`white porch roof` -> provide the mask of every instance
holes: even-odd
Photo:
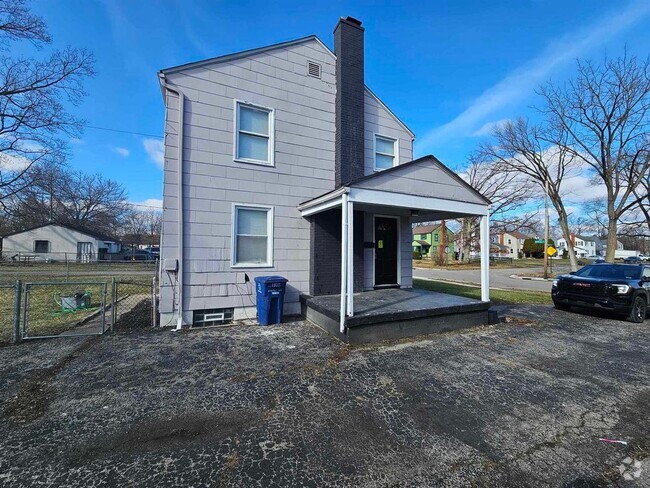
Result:
[[[432,156],[425,157],[355,180],[337,189],[301,204],[298,208],[305,217],[336,207],[341,206],[341,194],[347,194],[348,201],[360,204],[411,209],[422,213],[413,215],[413,222],[426,221],[467,216],[488,216],[490,201]]]
[[[367,207],[375,209],[391,209],[410,210],[411,223],[472,216],[480,217],[481,264],[481,300],[489,303],[489,219],[490,201],[432,156],[425,157],[355,180],[339,188],[301,204],[298,208],[304,218],[341,206],[341,281],[340,332],[345,334],[345,319],[354,315],[353,270],[354,266],[353,251],[354,234],[353,229],[354,209],[363,210]]]

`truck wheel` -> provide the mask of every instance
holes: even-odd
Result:
[[[645,319],[646,315],[647,306],[645,298],[641,296],[636,296],[633,301],[632,307],[628,316],[627,320],[634,323],[643,323]]]

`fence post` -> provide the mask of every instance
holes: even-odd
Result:
[[[102,330],[102,334],[104,334],[106,329],[106,302],[107,282],[103,282],[102,299],[102,315],[101,322]]]
[[[66,271],[66,283],[69,282],[69,260],[68,262],[67,252],[65,253]]]
[[[20,329],[21,301],[22,291],[22,281],[17,279],[15,287],[14,316],[13,332],[12,343],[18,343],[22,340],[22,335]]]
[[[115,323],[116,312],[117,302],[116,298],[117,292],[117,283],[115,277],[112,277],[111,294],[111,320],[110,329],[112,333]]]

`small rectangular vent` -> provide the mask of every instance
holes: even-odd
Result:
[[[233,319],[234,310],[231,308],[227,308],[223,309],[196,310],[193,314],[193,327],[202,326],[208,326],[225,325],[231,322]]]
[[[308,75],[312,77],[319,78],[321,78],[321,65],[311,61],[308,61]]]

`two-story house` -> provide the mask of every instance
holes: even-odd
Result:
[[[341,18],[334,29],[334,53],[316,35],[162,70],[159,79],[166,107],[160,301],[161,324],[177,326],[212,323],[255,316],[255,293],[251,281],[261,275],[282,275],[288,279],[284,314],[301,314],[301,297],[340,295],[340,313],[336,316],[337,329],[344,333],[355,312],[356,293],[389,287],[412,288],[412,224],[473,215],[481,219],[482,238],[488,243],[489,201],[434,157],[413,158],[413,132],[366,86],[364,76],[364,29],[355,18]],[[482,300],[489,302],[487,257],[482,272]]]
[[[570,236],[577,257],[599,256],[603,254],[604,247],[602,241],[596,236],[581,236],[572,233]],[[557,240],[558,255],[562,255],[566,249],[568,250],[567,240],[563,237]]]
[[[506,246],[508,250],[507,255],[515,260],[523,257],[523,249],[525,240],[531,237],[518,231],[511,231],[509,232],[502,232],[498,234],[498,244]]]
[[[418,226],[413,227],[412,231],[413,235],[413,251],[421,253],[423,257],[432,257],[436,255],[440,252],[441,245],[448,259],[453,259],[455,251],[455,233],[449,229],[445,224],[444,229],[444,233],[442,222],[437,224]]]

